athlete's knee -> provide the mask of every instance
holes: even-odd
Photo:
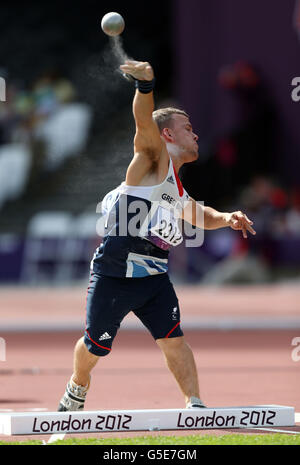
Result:
[[[110,354],[111,350],[111,344],[107,344],[106,346],[99,344],[93,340],[92,340],[88,334],[85,334],[84,338],[84,342],[87,349],[90,353],[99,357],[102,357]]]
[[[166,338],[156,339],[156,342],[159,347],[164,351],[169,351],[180,350],[186,345],[185,341],[184,336],[178,336],[180,337]]]

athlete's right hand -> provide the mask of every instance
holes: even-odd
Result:
[[[126,60],[124,64],[120,66],[120,68],[123,73],[128,74],[132,76],[136,79],[139,80],[143,80],[150,81],[154,79],[154,74],[153,69],[149,63],[147,62],[142,62],[131,60]]]
[[[226,219],[227,223],[232,229],[237,230],[241,230],[244,238],[246,239],[247,237],[247,231],[249,231],[252,235],[256,235],[256,231],[252,228],[253,223],[244,213],[240,211],[236,211],[236,212],[226,214]]]

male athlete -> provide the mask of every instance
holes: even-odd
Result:
[[[85,334],[75,345],[73,373],[58,407],[58,411],[69,411],[82,410],[90,383],[90,373],[100,357],[108,355],[111,351],[113,341],[124,317],[132,310],[150,332],[163,353],[168,367],[174,376],[184,397],[186,408],[198,408],[205,407],[200,398],[197,372],[193,354],[183,335],[180,325],[180,311],[177,297],[167,274],[169,249],[182,242],[180,223],[182,218],[189,223],[201,229],[215,229],[227,227],[242,231],[243,237],[247,239],[247,231],[255,235],[251,222],[243,212],[223,213],[197,203],[185,191],[177,175],[178,171],[183,164],[195,161],[198,157],[198,137],[194,134],[187,114],[181,110],[170,108],[154,111],[153,89],[155,80],[153,70],[149,63],[130,60],[120,67],[121,71],[135,80],[136,91],[133,102],[133,112],[136,128],[134,143],[134,155],[127,170],[125,182],[104,198],[103,209],[106,215],[106,227],[103,241],[96,251],[91,264],[91,274],[87,297]],[[134,220],[137,209],[143,210],[142,204],[146,206],[143,218],[133,231]]]

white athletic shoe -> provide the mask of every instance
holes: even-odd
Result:
[[[67,385],[65,392],[61,400],[58,407],[58,411],[74,411],[83,410],[86,397],[90,382],[85,386],[81,386],[76,384],[71,378]]]
[[[195,397],[191,397],[189,402],[186,404],[186,408],[188,409],[195,408],[207,408],[199,398]]]

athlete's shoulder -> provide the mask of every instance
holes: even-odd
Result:
[[[121,184],[114,189],[113,190],[108,192],[104,197],[101,203],[103,213],[104,212],[106,212],[110,210],[117,199],[119,195]]]

